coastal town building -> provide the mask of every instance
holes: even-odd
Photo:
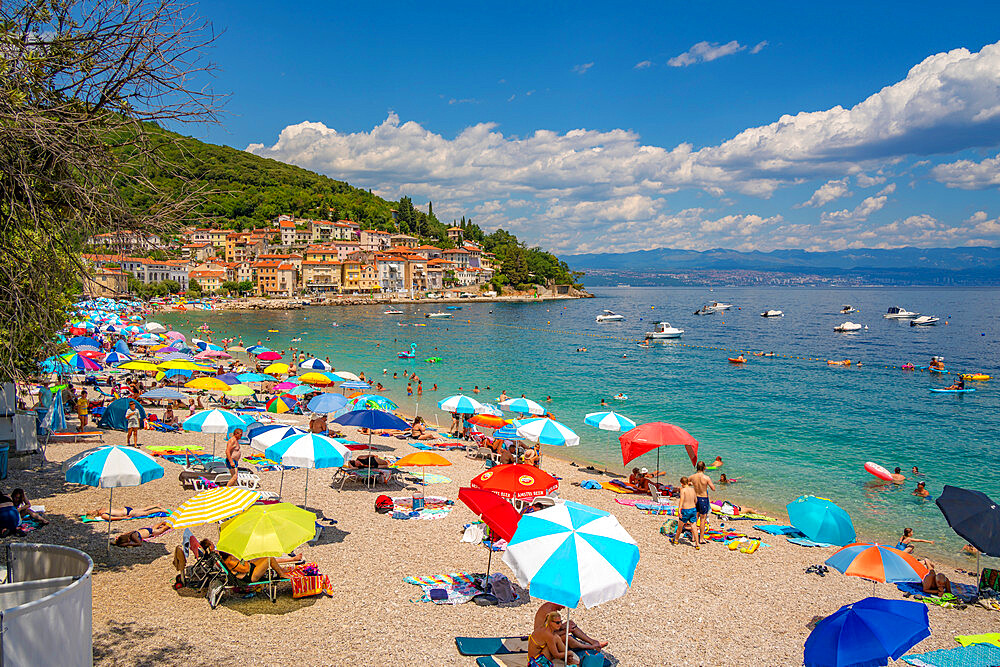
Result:
[[[225,270],[195,270],[189,272],[189,280],[196,280],[198,284],[204,292],[211,293],[218,291],[227,278]]]
[[[360,230],[360,247],[362,251],[374,253],[380,252],[389,248],[391,244],[391,239],[392,235],[388,232],[377,230]]]
[[[360,269],[359,282],[359,290],[364,293],[375,293],[381,290],[378,272],[376,266],[372,264],[362,264]]]
[[[466,250],[462,248],[456,248],[442,251],[442,257],[446,260],[453,262],[457,267],[469,267],[469,261],[470,253]]]
[[[457,245],[461,243],[463,238],[464,232],[460,227],[454,226],[447,229],[447,233],[448,239]]]
[[[162,246],[162,240],[158,235],[131,231],[122,231],[124,232],[99,234],[89,238],[88,242],[90,246],[109,248],[124,252],[144,251],[158,248]]]
[[[91,273],[83,273],[82,278],[83,292],[86,298],[119,298],[128,296],[128,288],[127,275],[118,269],[96,269]]]
[[[278,259],[256,261],[253,265],[257,294],[262,296],[292,297],[296,288],[296,267],[292,264]]]
[[[319,260],[307,259],[302,262],[302,280],[303,290],[307,293],[337,293],[341,292],[343,264],[339,261],[333,260]]]
[[[420,241],[415,237],[405,234],[393,234],[390,238],[390,246],[402,246],[408,248],[416,248]]]
[[[406,268],[407,260],[397,255],[377,255],[375,258],[375,265],[377,268],[377,280],[383,293],[388,294],[400,293],[404,291],[406,280]]]
[[[342,263],[342,293],[357,293],[360,289],[361,267],[361,262],[354,260],[348,260]]]
[[[181,246],[182,256],[185,259],[200,262],[215,256],[215,250],[211,243],[207,242],[201,242],[185,244]]]

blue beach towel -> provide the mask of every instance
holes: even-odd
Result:
[[[754,525],[753,528],[774,536],[804,537],[804,535],[797,529],[791,526],[773,525]]]
[[[964,602],[974,602],[978,597],[978,589],[974,585],[951,582],[952,594],[957,598]],[[922,586],[922,582],[900,582],[895,585],[900,591],[923,597],[935,597],[924,592]]]
[[[1000,664],[1000,648],[990,644],[975,644],[970,646],[932,651],[923,653],[904,656],[900,659],[916,667],[989,667]]]
[[[817,542],[811,540],[805,537],[786,537],[788,542],[799,546],[808,547],[831,547],[836,545],[827,543]]]
[[[595,490],[600,490],[602,487],[600,483],[594,480],[585,480],[580,484],[581,488]]]

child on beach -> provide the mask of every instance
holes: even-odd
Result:
[[[913,528],[905,528],[901,537],[898,543],[895,547],[897,549],[912,554],[914,550],[914,542],[934,544],[934,540],[927,540],[915,538],[913,536]]]
[[[687,529],[691,531],[692,539],[695,543],[696,549],[700,549],[700,544],[696,539],[696,530],[695,526],[698,520],[696,505],[696,493],[693,487],[689,485],[689,480],[687,476],[680,478],[680,488],[678,508],[679,508],[678,525],[677,531],[670,543],[677,545],[683,531]]]

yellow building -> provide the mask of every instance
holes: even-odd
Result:
[[[348,260],[342,263],[342,290],[345,292],[356,292],[360,290],[361,274],[361,262],[353,260]]]

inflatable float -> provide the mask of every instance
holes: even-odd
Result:
[[[975,388],[957,389],[953,389],[938,388],[934,389],[930,389],[931,392],[942,393],[969,393],[977,391]]]
[[[885,467],[873,462],[866,462],[864,465],[864,469],[875,477],[885,481],[892,481],[892,475]]]
[[[965,380],[983,381],[987,381],[992,379],[992,375],[977,373],[975,374],[962,374],[960,377]]]
[[[621,393],[619,393],[612,397],[616,400],[626,400],[628,399],[628,395]]]
[[[443,360],[439,357],[429,357],[424,360],[425,362],[430,363],[436,363],[441,361]]]
[[[416,343],[411,343],[410,350],[408,351],[402,351],[397,354],[398,358],[405,359],[410,359],[415,358]]]
[[[852,362],[848,359],[840,361],[832,360],[827,360],[826,364],[833,366],[850,366]]]
[[[746,363],[746,359],[740,358],[728,358],[729,363],[738,364]]]

